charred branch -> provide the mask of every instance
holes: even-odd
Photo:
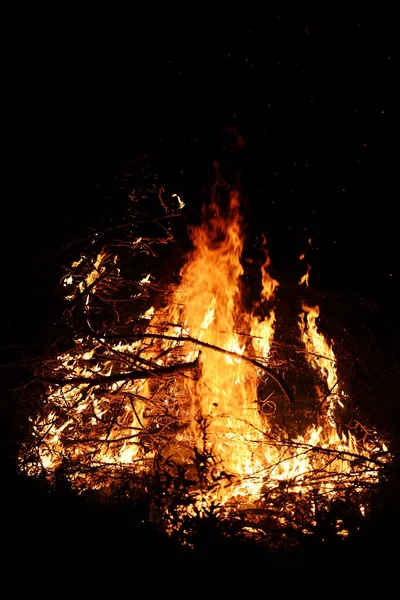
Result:
[[[196,371],[199,367],[199,362],[197,358],[194,362],[182,363],[165,367],[155,367],[151,370],[137,370],[132,372],[103,376],[91,376],[89,380],[87,377],[56,378],[48,377],[39,377],[39,381],[43,383],[58,385],[77,385],[86,383],[91,387],[102,384],[122,381],[155,378],[159,378],[167,375],[176,374],[188,371]]]
[[[142,333],[138,333],[127,336],[107,336],[107,340],[150,339],[161,339],[180,342],[189,342],[235,358],[244,361],[265,372],[278,386],[291,404],[295,403],[295,399],[291,391],[285,381],[271,368],[249,357],[219,347],[188,336],[183,337],[177,336],[169,336],[164,334]]]

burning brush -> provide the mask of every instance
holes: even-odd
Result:
[[[268,251],[261,267],[261,297],[256,306],[248,311],[243,301],[241,284],[243,239],[238,194],[232,192],[225,212],[214,198],[203,210],[203,224],[191,229],[192,248],[180,273],[179,283],[160,294],[152,306],[146,304],[158,288],[149,274],[131,284],[124,298],[124,315],[117,309],[123,282],[117,257],[103,250],[92,260],[83,257],[73,265],[62,282],[71,290],[67,298],[74,308],[81,307],[81,329],[72,346],[45,363],[37,376],[44,390],[37,413],[31,415],[31,432],[19,455],[20,469],[32,476],[45,472],[50,481],[61,468],[76,490],[98,489],[109,495],[123,481],[151,490],[155,480],[159,483],[158,513],[168,531],[174,531],[190,519],[216,512],[222,520],[242,516],[242,531],[266,533],[267,527],[290,528],[308,535],[317,527],[321,510],[336,503],[352,502],[361,517],[367,509],[369,496],[389,459],[388,448],[375,430],[343,422],[350,400],[340,378],[333,346],[318,329],[319,308],[304,303],[299,317],[295,357],[314,372],[314,382],[307,394],[316,407],[306,425],[296,418],[296,398],[282,374],[279,344],[275,343],[276,316],[273,306],[280,285],[269,273]],[[149,242],[138,237],[130,246],[131,254],[149,253]],[[289,415],[290,428],[278,418],[278,406]],[[335,526],[339,536],[349,533],[339,517]],[[309,267],[301,283],[308,283]]]

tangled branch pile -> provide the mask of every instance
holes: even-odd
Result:
[[[50,347],[48,357],[37,366],[35,404],[30,416],[30,434],[20,453],[20,468],[31,476],[45,472],[50,481],[61,472],[76,490],[96,489],[111,495],[117,488],[148,495],[152,518],[163,523],[164,528],[188,541],[190,525],[196,517],[231,522],[242,535],[309,535],[328,523],[334,534],[346,535],[358,525],[367,508],[369,496],[382,476],[390,458],[387,447],[373,427],[362,426],[337,370],[337,358],[316,325],[318,308],[303,304],[299,335],[293,335],[293,323],[285,323],[278,332],[271,304],[278,284],[268,273],[268,255],[262,267],[262,301],[249,313],[239,301],[242,245],[237,198],[231,194],[226,213],[214,200],[204,213],[204,225],[192,231],[193,248],[178,281],[158,285],[152,272],[143,272],[150,259],[157,259],[158,250],[174,243],[170,227],[184,203],[174,194],[167,201],[158,190],[154,191],[162,214],[145,217],[136,209],[131,221],[106,232],[110,242],[104,247],[105,235],[92,234],[87,250],[67,269],[61,283],[67,292],[68,307],[63,316],[69,332]],[[146,229],[160,234],[145,234]]]

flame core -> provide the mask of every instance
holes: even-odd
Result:
[[[227,509],[239,505],[265,506],[267,496],[271,502],[284,487],[290,514],[297,499],[317,494],[327,497],[339,497],[351,488],[361,493],[365,487],[378,481],[382,452],[387,450],[374,431],[359,441],[355,434],[341,426],[341,412],[349,400],[341,385],[333,347],[318,329],[319,308],[304,304],[299,324],[304,361],[316,372],[318,409],[315,422],[293,436],[274,422],[275,399],[262,396],[263,382],[270,381],[269,364],[274,337],[276,316],[272,306],[279,284],[269,273],[270,260],[264,244],[265,260],[261,267],[261,300],[253,310],[247,310],[242,299],[242,268],[243,237],[238,193],[233,192],[224,211],[214,198],[203,212],[203,224],[191,230],[193,249],[181,271],[179,283],[161,308],[149,307],[139,316],[146,328],[133,340],[77,339],[75,349],[59,356],[53,377],[47,381],[47,394],[40,413],[32,418],[32,429],[38,452],[30,462],[25,462],[27,450],[21,458],[21,465],[32,475],[43,469],[50,475],[67,462],[73,466],[69,476],[77,489],[105,487],[122,472],[135,476],[153,471],[155,461],[169,469],[183,468],[192,488],[191,499],[181,511],[189,515],[201,514],[216,504]],[[92,269],[78,285],[82,295],[90,285],[92,294],[108,256],[102,253],[97,256]],[[139,284],[143,286],[151,280],[148,274]],[[69,275],[66,285],[71,283],[74,275]],[[315,505],[309,516],[312,522]]]

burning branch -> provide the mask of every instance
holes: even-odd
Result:
[[[232,357],[237,360],[246,362],[263,371],[277,384],[286,397],[290,404],[294,403],[295,399],[290,389],[283,379],[269,367],[256,360],[241,354],[221,348],[210,343],[204,342],[190,336],[169,336],[164,334],[144,333],[139,333],[123,337],[124,340],[131,339],[144,339],[148,338],[153,339],[161,339],[179,342],[188,342]],[[111,340],[122,339],[118,336],[111,336],[107,339]]]
[[[172,365],[165,367],[157,367],[152,369],[142,370],[138,370],[131,372],[125,372],[113,375],[111,374],[106,376],[90,377],[89,382],[87,377],[78,377],[52,378],[39,378],[39,382],[54,385],[78,385],[84,383],[88,383],[90,387],[106,383],[107,385],[113,382],[120,382],[138,380],[145,380],[149,378],[160,378],[175,373],[179,373],[190,370],[198,370],[199,366],[199,362],[197,358],[194,362],[183,363]]]

